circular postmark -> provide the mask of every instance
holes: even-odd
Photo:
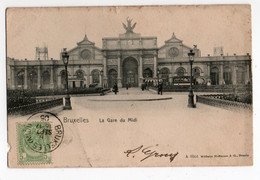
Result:
[[[63,139],[64,134],[64,130],[63,125],[61,121],[55,114],[48,112],[40,112],[32,115],[28,118],[28,122],[24,127],[22,136],[23,136],[25,142],[30,149],[36,152],[42,153],[46,153],[51,152],[58,148],[61,143]]]

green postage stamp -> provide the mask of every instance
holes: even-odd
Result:
[[[22,165],[26,164],[39,163],[43,164],[47,163],[47,164],[51,163],[51,154],[46,152],[38,152],[34,150],[36,149],[41,150],[41,149],[42,144],[51,142],[50,141],[50,136],[45,136],[42,134],[38,137],[38,133],[43,133],[44,129],[44,127],[46,127],[50,126],[50,123],[44,122],[31,122],[33,123],[23,124],[17,124],[18,132],[18,164]]]
[[[58,148],[62,141],[64,133],[63,125],[56,115],[48,112],[39,112],[29,117],[27,123],[17,123],[18,137],[18,165],[31,164],[50,164],[52,161],[51,156],[51,152]]]

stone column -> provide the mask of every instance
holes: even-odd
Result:
[[[157,78],[157,55],[155,52],[154,57],[154,62],[153,60],[154,66],[154,75],[153,73],[154,78]]]
[[[143,82],[143,59],[141,54],[139,57],[139,86],[141,86]]]
[[[102,77],[99,72],[99,85],[101,88],[102,84]]]
[[[91,74],[89,77],[89,79],[90,83],[88,84],[90,84],[93,83],[92,76]]]
[[[11,89],[15,89],[16,85],[15,87],[15,71],[14,67],[11,67]]]
[[[246,64],[246,70],[245,83],[248,84],[246,83],[250,82],[250,69],[249,64]]]
[[[50,74],[50,88],[53,89],[54,88],[54,84],[53,79],[54,78],[53,73],[53,65],[51,65]]]
[[[106,55],[103,59],[103,70],[104,74],[103,79],[103,86],[106,87],[107,87],[107,78],[108,80],[107,75],[108,77],[107,72],[107,62]]]
[[[91,82],[90,81],[90,67],[91,66],[87,65],[86,72],[86,77],[87,75],[86,81],[86,85],[89,86]]]
[[[121,71],[121,57],[119,54],[117,59],[118,71],[118,80],[117,78],[118,82],[117,83],[119,88],[123,87],[122,86],[122,82]]]
[[[173,79],[175,71],[174,69],[174,65],[175,64],[171,63],[171,68],[170,72],[171,70],[169,77],[169,83],[172,84],[173,84]]]
[[[232,81],[233,85],[236,85],[237,83],[236,71],[236,67],[237,68],[235,64],[234,63],[232,70]]]
[[[220,63],[220,67],[219,78],[219,83],[220,85],[224,84],[223,73],[223,63]]]
[[[40,89],[41,87],[41,76],[40,65],[36,68],[38,68],[37,73],[37,79],[38,77],[37,82],[37,89]]]
[[[210,64],[207,64],[207,76],[210,77]]]
[[[57,83],[58,88],[62,88],[61,83],[61,75],[58,75],[58,83],[57,81],[58,85]]]
[[[24,77],[24,89],[28,89],[28,81],[27,83],[28,78],[27,65],[25,66]]]

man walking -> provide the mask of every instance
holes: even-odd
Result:
[[[162,96],[162,91],[163,87],[162,83],[159,83],[158,86],[158,95],[161,94]]]
[[[116,82],[113,87],[113,91],[116,95],[118,91],[118,87]]]

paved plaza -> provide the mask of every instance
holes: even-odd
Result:
[[[123,166],[127,164],[136,166],[136,159],[132,158],[127,158],[124,153],[127,149],[137,147],[141,145],[148,146],[153,146],[158,145],[162,151],[177,151],[179,154],[174,163],[170,163],[166,166],[171,166],[193,165],[198,164],[198,159],[185,159],[186,155],[196,154],[205,155],[214,154],[247,153],[252,155],[252,115],[248,112],[237,112],[214,107],[198,103],[196,108],[187,108],[188,97],[188,93],[165,93],[161,95],[148,91],[143,91],[139,88],[129,88],[129,90],[123,89],[119,89],[119,94],[109,93],[104,96],[95,96],[71,97],[72,106],[72,110],[55,112],[64,124],[64,137],[63,142],[58,149],[53,152],[53,157],[59,158],[69,156],[70,158],[64,158],[62,163],[70,164],[70,166],[116,166]],[[157,166],[165,166],[165,160],[160,160],[153,158],[142,162],[141,166],[152,166],[151,162],[156,163]],[[211,159],[203,159],[201,165],[216,165],[216,160],[211,162]],[[81,119],[88,119],[88,123],[73,123],[73,119]],[[217,162],[223,165],[230,164],[230,162],[220,158]],[[131,99],[155,99],[151,101],[128,101]],[[14,126],[17,121],[11,118],[9,118],[10,127]],[[239,158],[232,162],[237,166],[243,159]],[[73,152],[73,149],[77,149],[77,153],[64,154],[63,152]],[[160,100],[160,98],[172,98],[165,100]],[[119,122],[122,118],[126,122]],[[103,153],[106,148],[106,154]]]

